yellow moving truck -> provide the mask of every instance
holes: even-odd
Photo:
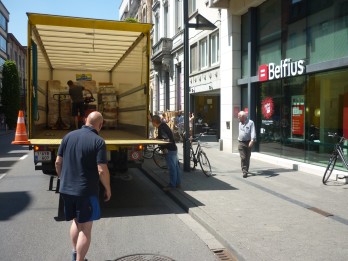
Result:
[[[150,32],[152,25],[148,24],[50,15],[42,14],[28,13],[28,44],[27,67],[28,77],[26,94],[27,98],[26,112],[28,131],[29,147],[34,150],[34,161],[36,170],[42,170],[44,174],[55,175],[54,164],[57,150],[64,135],[71,131],[71,101],[68,92],[67,80],[71,80],[76,84],[83,86],[90,91],[85,98],[87,112],[97,110],[103,114],[105,120],[103,129],[100,134],[106,141],[110,170],[115,173],[124,172],[130,167],[142,165],[142,149],[144,145],[162,142],[148,139],[149,77],[150,55]]]

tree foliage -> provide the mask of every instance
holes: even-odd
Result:
[[[8,60],[3,64],[2,79],[2,91],[1,100],[3,107],[3,111],[6,118],[6,122],[9,128],[12,129],[16,127],[18,112],[20,108],[20,82],[18,72],[15,61]]]

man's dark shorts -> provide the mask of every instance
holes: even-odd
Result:
[[[80,112],[80,116],[83,117],[85,116],[85,110],[84,103],[82,102],[80,103],[72,103],[72,116],[78,116],[78,112]]]
[[[64,202],[64,209],[66,222],[76,218],[78,223],[83,223],[100,219],[100,208],[98,196],[74,196],[65,194],[61,194]]]

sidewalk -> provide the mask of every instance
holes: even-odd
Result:
[[[173,190],[167,193],[212,234],[239,260],[255,261],[266,260],[346,260],[348,252],[345,242],[348,231],[348,211],[346,207],[347,190],[348,185],[343,184],[332,186],[325,186],[321,184],[323,168],[300,165],[291,161],[276,161],[275,158],[263,156],[257,153],[253,153],[250,168],[251,174],[247,179],[242,178],[239,155],[219,150],[219,143],[202,143],[211,163],[215,176],[208,178],[199,169],[191,172],[183,172],[182,183],[182,189]],[[169,176],[166,170],[161,170],[150,160],[146,160],[143,167],[158,185],[163,186],[168,184]],[[184,162],[182,144],[178,143],[180,164]],[[335,213],[327,218],[325,214]],[[303,169],[309,172],[298,171]]]

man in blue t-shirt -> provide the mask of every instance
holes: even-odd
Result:
[[[70,234],[73,245],[73,260],[84,260],[91,241],[91,233],[93,221],[100,219],[99,192],[99,180],[105,189],[105,202],[111,199],[110,175],[107,165],[107,158],[105,141],[98,134],[103,126],[103,118],[100,112],[95,111],[87,116],[86,124],[80,129],[70,132],[64,137],[58,150],[55,166],[57,174],[60,179],[60,187],[59,191],[64,202],[64,207],[65,217],[67,221],[73,220],[70,230]]]

